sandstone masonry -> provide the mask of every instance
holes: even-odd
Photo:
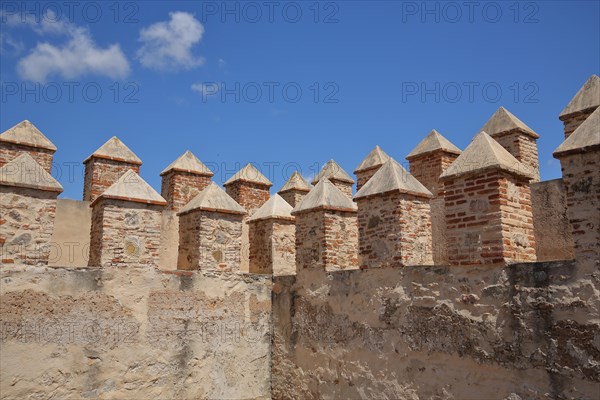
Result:
[[[189,151],[187,151],[161,172],[162,182],[161,195],[167,200],[167,209],[178,211],[183,207],[200,192],[210,184],[213,174],[208,167],[207,167]]]
[[[53,156],[56,151],[56,147],[37,127],[27,120],[25,120],[0,134],[0,167],[1,167],[13,160],[23,153],[29,153],[37,163],[41,165],[47,173],[51,173],[52,168]]]
[[[62,186],[39,164],[28,153],[24,153],[0,168],[0,264],[11,264],[44,265],[48,263],[51,247],[51,239],[54,227],[57,197],[62,191]]]
[[[142,162],[135,154],[116,137],[112,137],[84,161],[85,166],[84,185],[83,200],[92,202],[96,199],[107,189],[113,184],[126,172],[130,169],[139,174]]]
[[[600,106],[600,78],[596,75],[592,75],[585,83],[563,110],[558,118],[564,123],[564,128],[565,140]]]
[[[442,175],[445,204],[448,255],[450,264],[459,266],[478,265],[502,265],[513,262],[535,261],[535,244],[529,183],[534,175],[526,173],[527,169],[487,134],[481,131],[451,167]]]
[[[358,268],[358,241],[357,212],[356,205],[328,179],[322,179],[298,206],[293,209],[292,215],[296,217],[296,267],[297,271],[305,269],[321,268],[325,270],[336,270]]]
[[[242,224],[246,211],[217,185],[212,182],[179,212],[179,229],[180,235],[177,268],[184,270],[207,270],[240,272],[242,237]]]
[[[351,199],[353,195],[353,189],[354,181],[349,174],[344,171],[339,164],[332,159],[326,164],[315,178],[312,183],[315,187],[321,180],[326,179],[330,180],[333,184],[349,198]]]
[[[160,244],[162,211],[167,202],[140,177],[132,169],[124,174],[108,189],[104,192],[91,204],[92,210],[92,219],[90,239],[90,249],[89,266],[116,267],[128,266],[133,267],[153,267],[158,265]]]
[[[409,265],[433,265],[431,214],[429,200],[433,195],[395,160],[391,159],[355,195],[358,204],[359,250],[359,264],[361,268],[397,267]]]

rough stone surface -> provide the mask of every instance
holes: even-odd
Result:
[[[356,211],[340,211],[317,209],[296,214],[296,270],[310,269],[337,270],[358,268],[358,231]]]
[[[53,151],[41,148],[37,148],[13,143],[0,141],[0,168],[24,153],[30,154],[48,173],[52,173]]]
[[[582,266],[597,271],[600,267],[600,149],[592,151],[564,155],[560,157],[564,183],[567,191],[567,211],[573,239],[575,256]]]
[[[491,171],[474,176],[471,174],[444,181],[444,191],[448,256],[450,264],[464,266],[501,264],[515,262],[535,261],[535,244],[529,178],[520,178],[503,171]]]
[[[574,245],[569,221],[567,212],[566,189],[562,179],[533,183],[530,186],[531,191],[533,223],[536,242],[536,256],[538,261],[566,260],[570,260],[574,259]]]
[[[90,240],[90,255],[88,263],[89,267],[115,267],[124,266],[153,267],[159,265],[159,256],[161,232],[162,207],[155,205],[100,198],[92,207],[92,216]]]
[[[512,131],[505,132],[492,136],[495,140],[518,160],[526,166],[532,171],[533,175],[532,181],[536,182],[540,181],[538,153],[536,139],[526,134],[519,130],[514,130]]]
[[[51,240],[55,222],[56,204],[56,198],[58,193],[38,190],[4,186],[0,185],[0,264],[5,266],[11,264],[44,265],[48,263],[51,249]]]
[[[84,189],[83,196],[83,200],[93,202],[107,189],[111,186],[124,174],[130,169],[139,174],[140,170],[140,165],[119,161],[111,160],[104,158],[100,158],[92,157],[85,162]]]
[[[295,225],[293,219],[278,219],[272,218],[249,221],[249,273],[281,275],[292,275],[296,273],[295,262]]]
[[[181,270],[191,270],[240,271],[240,264],[242,241],[242,221],[244,217],[242,214],[237,214],[209,211],[198,209],[179,216],[179,230],[180,236],[177,268]]]
[[[316,186],[317,184],[325,178],[332,182],[335,186],[343,192],[347,197],[352,198],[353,194],[353,189],[354,181],[347,172],[344,171],[339,164],[337,164],[334,160],[330,160],[322,169],[312,182],[312,184]]]
[[[537,144],[536,142],[539,137],[531,128],[503,107],[500,107],[479,131],[484,131],[490,135],[503,147],[518,160],[530,168],[534,175],[533,180],[539,182],[539,166]]]
[[[449,153],[442,151],[436,151],[434,152],[411,158],[409,163],[410,173],[435,196],[439,195],[440,187],[439,176],[455,161],[458,156],[457,154]]]
[[[294,190],[290,190],[286,191],[277,193],[289,204],[293,207],[295,207],[305,198],[308,193],[309,192],[304,191]]]
[[[231,183],[226,186],[226,193],[230,196],[248,212],[248,217],[250,216],[266,202],[269,200],[270,196],[269,186],[257,183],[238,180]]]
[[[587,118],[590,115],[600,106],[600,78],[596,75],[592,75],[585,83],[562,111],[559,117],[564,124],[565,139],[567,139]]]
[[[272,372],[273,398],[332,399],[378,398],[395,399],[595,399],[600,389],[600,349],[597,342],[599,335],[600,276],[581,274],[572,262],[515,264],[504,268],[474,267],[469,269],[440,267],[415,267],[327,272],[320,270],[305,270],[294,277],[274,277],[273,314],[274,326]]]
[[[77,269],[13,266],[5,266],[0,269],[0,323],[2,339],[0,392],[6,400],[54,398],[151,399],[270,399],[270,322],[271,286],[270,277],[196,272],[166,273],[150,268],[111,268]]]
[[[391,192],[382,195],[358,199],[359,258],[359,267],[366,268],[399,267],[409,265],[433,265],[432,247],[431,211],[428,198],[420,197],[397,192]]]
[[[382,150],[379,146],[376,146],[359,165],[354,172],[357,178],[357,191],[359,191],[379,169],[379,168],[389,160],[389,155]]]
[[[211,177],[206,175],[200,175],[193,173],[180,171],[171,169],[162,176],[161,194],[167,202],[167,208],[175,211],[179,211],[204,189],[211,183]]]

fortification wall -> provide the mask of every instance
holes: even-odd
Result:
[[[339,271],[305,270],[294,277],[273,277],[273,398],[333,399],[350,398],[421,399],[531,399],[562,398],[595,399],[600,391],[600,274],[582,274],[574,262],[516,264],[509,267],[475,267],[471,268],[417,267]]]
[[[4,265],[0,270],[1,286],[0,329],[2,345],[0,391],[3,399],[48,398],[123,398],[133,399],[170,398],[221,398],[258,399],[270,397],[270,331],[271,281],[269,276],[220,273],[185,272],[165,273],[153,268],[101,268],[79,269]]]

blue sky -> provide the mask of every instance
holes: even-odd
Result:
[[[277,2],[203,2],[199,1],[81,2],[74,9],[62,2],[47,3],[6,1],[2,3],[0,131],[4,131],[25,118],[30,120],[57,145],[54,174],[65,187],[64,198],[82,198],[83,160],[113,135],[120,137],[143,161],[141,176],[160,191],[160,171],[188,148],[215,171],[215,182],[222,183],[246,163],[253,162],[274,182],[274,193],[297,168],[308,177],[332,157],[350,174],[376,143],[400,162],[433,127],[462,149],[501,104],[537,132],[542,180],[560,178],[560,164],[550,155],[564,138],[558,114],[591,74],[600,72],[600,6],[598,1],[483,2],[417,2],[403,1]]]

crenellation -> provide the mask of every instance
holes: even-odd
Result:
[[[500,107],[492,116],[480,130],[486,132],[519,161],[530,168],[534,176],[533,182],[539,182],[539,165],[537,144],[538,134],[515,116],[503,107]]]
[[[600,78],[596,75],[592,75],[585,83],[567,105],[560,114],[559,118],[564,124],[564,129],[565,141],[600,105]]]
[[[560,160],[564,183],[566,188],[567,212],[574,244],[574,250],[576,259],[588,268],[597,269],[600,262],[600,134],[600,108],[599,108],[583,123],[554,151],[553,155]]]
[[[448,259],[451,265],[460,266],[489,265],[501,265],[517,262],[535,261],[535,242],[529,183],[534,175],[487,134],[481,131],[467,148],[441,177],[443,183]]]
[[[0,134],[0,168],[24,153],[30,154],[34,160],[43,167],[46,172],[52,173],[53,156],[57,149],[55,145],[34,125],[30,122],[25,120]]]
[[[310,191],[312,187],[296,170],[283,187],[279,190],[278,194],[289,204],[293,207],[296,207],[304,198]]]
[[[93,267],[121,267],[125,266],[140,267],[154,267],[158,265],[160,257],[160,244],[162,220],[162,214],[166,201],[153,189],[133,170],[128,170],[112,185],[91,203],[92,210],[90,240],[90,251],[88,266]]]
[[[184,270],[211,270],[225,272],[239,272],[241,265],[242,235],[242,224],[246,214],[245,210],[219,187],[216,183],[211,183],[179,212],[179,248],[177,264],[177,269]]]
[[[187,151],[161,172],[162,181],[161,188],[161,195],[167,200],[167,209],[175,211],[179,211],[182,208],[200,192],[210,184],[213,174],[211,170],[207,167],[189,151]]]
[[[249,273],[282,275],[295,273],[295,219],[291,214],[292,208],[280,195],[275,195],[248,220],[249,228]]]
[[[60,395],[126,397],[134,390],[141,396],[263,398],[371,397],[376,392],[391,398],[470,397],[476,384],[481,398],[593,398],[600,384],[600,354],[594,341],[600,334],[597,317],[600,301],[596,286],[600,255],[600,109],[595,108],[554,152],[562,167],[563,178],[538,183],[537,134],[502,107],[463,152],[434,130],[408,155],[410,173],[377,146],[356,170],[358,191],[352,200],[353,180],[332,160],[321,170],[313,188],[297,171],[274,197],[270,197],[271,182],[250,163],[221,187],[212,181],[212,173],[189,150],[162,171],[162,197],[139,176],[141,160],[114,137],[86,160],[85,201],[57,199],[62,187],[48,172],[48,159],[4,139],[0,143],[0,235],[1,325],[3,329],[3,360],[20,362],[27,367],[0,384],[7,397],[25,398],[32,390],[44,397],[47,379],[61,380],[54,370],[77,376],[81,370],[87,377],[51,392]],[[59,321],[69,328],[93,324],[107,330],[91,342],[69,336],[55,341],[23,341],[28,322],[39,319],[44,323]],[[65,251],[68,243],[88,251],[67,265],[51,259],[52,252]],[[123,320],[136,342],[125,350],[112,336]],[[128,380],[90,381],[96,367],[132,376]],[[84,354],[82,363],[65,362],[56,352],[57,346],[71,354]],[[152,362],[140,361],[138,350],[150,351]],[[577,96],[576,108],[586,104],[588,96]],[[37,132],[29,127],[17,135],[26,136]]]
[[[353,189],[354,181],[349,174],[344,171],[339,164],[332,159],[327,163],[325,165],[313,181],[311,185],[316,186],[321,180],[326,179],[330,181],[349,198],[351,199],[353,195]]]
[[[296,217],[296,269],[297,273],[305,269],[341,270],[346,269],[354,269],[358,267],[358,226],[356,205],[339,189],[328,179],[323,179],[316,185],[301,203],[294,208],[291,214]]]
[[[139,174],[142,163],[140,159],[122,142],[116,137],[112,137],[84,161],[85,169],[83,195],[83,200],[93,202],[106,190],[117,181],[124,174],[129,170],[133,170],[137,174]]]
[[[354,172],[357,178],[357,193],[390,158],[379,146],[376,146],[359,165]]]
[[[62,186],[28,153],[24,153],[0,168],[0,264],[7,264],[44,265],[48,263],[51,248],[51,239],[54,228],[57,197],[62,191]]]

